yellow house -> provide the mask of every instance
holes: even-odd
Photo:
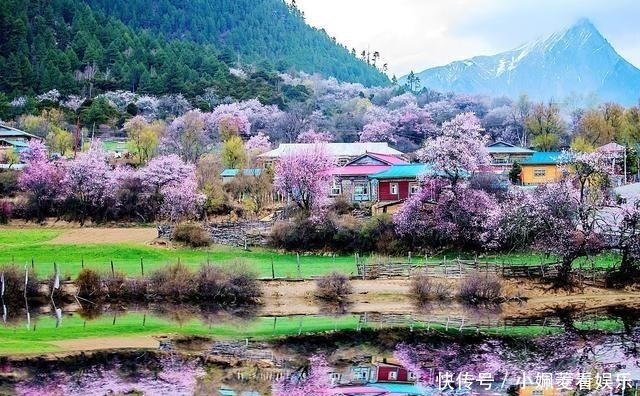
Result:
[[[558,165],[560,162],[561,152],[535,152],[532,156],[521,163],[522,170],[520,177],[523,185],[534,185],[557,182],[563,177],[563,171]]]

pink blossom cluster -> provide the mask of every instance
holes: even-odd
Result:
[[[275,170],[274,186],[278,192],[292,200],[298,207],[304,210],[319,210],[323,205],[331,178],[330,171],[334,165],[333,160],[328,154],[325,146],[321,144],[316,144],[307,149],[284,154],[277,163]]]
[[[332,394],[331,390],[331,384],[329,374],[329,366],[325,358],[320,355],[315,355],[309,358],[309,366],[303,371],[299,371],[290,376],[274,384],[272,390],[274,396],[307,396],[311,395],[318,396],[328,396]]]

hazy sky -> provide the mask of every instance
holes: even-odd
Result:
[[[381,53],[382,61],[388,63],[390,75],[394,73],[399,77],[411,70],[420,71],[426,68],[477,55],[497,53],[570,26],[581,17],[588,17],[621,55],[636,66],[640,66],[640,0],[296,0],[297,5],[305,14],[307,22],[314,26],[325,28],[328,33],[349,48],[377,50]]]

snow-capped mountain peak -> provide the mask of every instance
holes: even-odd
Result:
[[[636,104],[640,95],[640,71],[619,55],[588,18],[584,18],[568,28],[545,37],[522,45],[512,50],[490,56],[480,56],[429,69],[417,74],[423,86],[437,90],[495,95],[517,96],[524,93],[537,100],[561,99],[572,94],[588,96],[596,95],[601,101],[615,101],[625,104]]]

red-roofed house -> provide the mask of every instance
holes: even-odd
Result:
[[[394,165],[407,164],[406,161],[393,155],[367,152],[349,162],[344,166],[335,167],[332,172],[333,178],[331,193],[332,197],[342,196],[350,201],[361,202],[375,201],[377,191],[372,185],[372,181],[369,176],[386,170]]]

